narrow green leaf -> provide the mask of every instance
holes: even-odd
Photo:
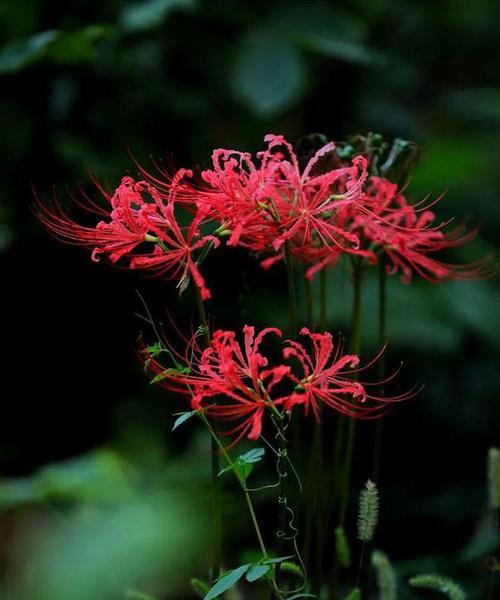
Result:
[[[224,574],[215,584],[209,591],[203,600],[211,600],[215,598],[229,589],[236,584],[247,571],[251,564],[246,564],[239,567]]]
[[[257,580],[264,576],[269,570],[271,566],[267,564],[256,564],[250,566],[246,575],[247,582],[252,582]]]
[[[127,3],[121,14],[119,19],[121,27],[127,32],[144,31],[160,25],[174,9],[192,9],[195,5],[195,0],[144,0],[141,2]]]
[[[12,73],[20,70],[43,57],[47,49],[62,33],[56,30],[50,30],[38,33],[27,39],[13,41],[0,49],[0,74],[8,73]]]
[[[196,414],[197,414],[197,411],[190,411],[192,412],[187,412],[182,414],[176,419],[172,428],[172,432],[173,431],[182,424],[188,420]]]
[[[295,555],[288,555],[290,556],[286,556],[274,558],[265,559],[264,564],[276,564],[295,557],[293,556]]]
[[[174,368],[168,368],[163,371],[155,376],[149,383],[152,384],[156,383],[173,375],[174,376],[183,375],[187,374],[190,370],[185,370],[188,368],[180,368],[182,369]]]
[[[238,456],[238,461],[242,464],[246,464],[255,463],[261,461],[265,453],[265,448],[255,448],[242,455]]]

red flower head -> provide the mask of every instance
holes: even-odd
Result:
[[[89,200],[84,208],[105,217],[93,227],[81,225],[68,216],[57,202],[47,206],[37,200],[37,215],[46,228],[58,238],[69,243],[86,246],[92,250],[92,259],[97,261],[101,254],[108,255],[113,264],[122,258],[131,269],[139,268],[148,269],[157,275],[177,280],[182,292],[191,278],[200,290],[203,299],[208,299],[210,295],[193,254],[206,246],[217,247],[220,241],[214,236],[200,234],[203,216],[196,214],[188,227],[181,227],[177,222],[174,208],[179,190],[184,189],[183,177],[192,175],[191,171],[181,170],[170,180],[167,192],[146,181],[135,181],[130,177],[124,177],[112,196],[99,187],[110,206],[106,209],[99,207]],[[148,252],[137,252],[138,247],[148,243],[151,248]]]
[[[312,357],[300,343],[288,340],[283,355],[286,361],[297,359],[303,374],[299,377],[295,376],[289,364],[269,365],[268,359],[261,351],[260,347],[264,338],[271,332],[281,337],[280,329],[266,328],[256,335],[253,327],[244,326],[244,346],[237,341],[235,332],[219,330],[215,332],[208,348],[203,350],[198,346],[196,334],[188,343],[185,356],[174,359],[176,368],[165,368],[148,349],[144,351],[148,368],[156,377],[152,380],[170,390],[189,397],[193,410],[204,409],[208,415],[224,422],[234,422],[225,435],[235,435],[234,444],[245,436],[255,441],[261,434],[264,414],[268,411],[275,413],[282,407],[291,411],[296,405],[304,405],[307,414],[310,410],[319,419],[319,405],[324,404],[343,414],[356,418],[372,418],[382,416],[391,403],[411,397],[413,392],[394,397],[379,398],[366,392],[366,385],[356,381],[357,367],[360,361],[356,355],[342,356],[340,346],[334,352],[331,333],[312,334],[305,328],[300,332],[311,339],[313,346]],[[174,355],[171,350],[164,350],[172,359]],[[280,386],[280,396],[276,397],[278,383]],[[292,386],[291,392],[286,392],[286,386]]]
[[[300,364],[303,377],[289,376],[296,384],[295,389],[284,402],[284,406],[289,410],[298,405],[303,405],[307,414],[310,409],[319,420],[320,408],[323,404],[347,416],[365,419],[379,417],[385,413],[390,403],[413,397],[414,391],[395,397],[377,397],[367,393],[365,385],[355,380],[358,371],[359,359],[358,355],[342,355],[342,348],[338,345],[335,352],[331,334],[327,332],[323,333],[312,333],[306,328],[301,328],[301,335],[309,337],[312,343],[312,355],[308,353],[301,343],[291,340],[287,340],[288,345],[283,352],[285,360],[295,358]]]
[[[346,208],[363,200],[362,187],[367,175],[365,157],[356,156],[350,165],[317,174],[317,167],[323,157],[334,150],[335,145],[330,143],[319,149],[301,172],[293,147],[281,136],[268,134],[265,139],[269,147],[257,155],[258,163],[247,153],[221,149],[213,152],[213,168],[203,172],[202,177],[206,184],[199,190],[193,189],[191,200],[204,208],[204,213],[219,221],[232,233],[228,245],[241,245],[259,252],[267,252],[271,249],[278,251],[277,255],[264,263],[264,267],[282,258],[282,246],[287,241],[296,256],[308,262],[319,255],[321,259],[346,247],[358,248],[359,238],[342,226],[342,214]]]
[[[274,328],[266,328],[256,335],[253,327],[245,326],[243,330],[244,336],[243,349],[237,340],[235,332],[219,330],[215,331],[207,349],[200,350],[194,335],[188,346],[185,359],[187,369],[166,369],[154,359],[148,358],[147,365],[152,372],[161,377],[159,383],[168,389],[181,392],[190,397],[192,409],[206,408],[208,414],[222,421],[235,422],[234,426],[223,433],[237,436],[232,443],[236,443],[245,435],[253,441],[261,435],[263,417],[266,410],[275,408],[275,403],[271,398],[273,388],[289,374],[289,367],[284,365],[268,368],[268,359],[259,350],[264,337],[271,333],[281,336],[281,330]]]
[[[402,194],[398,192],[396,185],[383,178],[371,176],[367,185],[365,210],[352,217],[351,230],[359,235],[366,245],[373,248],[372,254],[375,258],[377,250],[383,252],[389,261],[388,272],[392,274],[401,272],[403,282],[409,282],[414,272],[431,282],[480,278],[490,276],[493,270],[489,256],[469,264],[457,265],[450,264],[434,258],[434,254],[441,251],[466,244],[475,236],[476,231],[466,232],[464,226],[459,226],[449,231],[444,230],[446,223],[435,225],[436,215],[429,209],[436,201],[427,206],[410,205]]]
[[[92,204],[86,207],[89,211],[98,213],[108,218],[98,222],[95,227],[83,226],[71,219],[57,202],[47,206],[37,199],[36,214],[45,227],[59,239],[68,243],[89,247],[92,251],[92,259],[97,261],[101,254],[107,254],[113,263],[133,250],[144,241],[149,228],[147,218],[148,208],[143,202],[140,194],[135,183],[131,177],[124,177],[113,195],[106,193],[101,187],[100,189],[111,206],[108,210],[102,209]]]

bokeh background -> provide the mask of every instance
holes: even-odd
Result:
[[[193,317],[189,296],[180,304],[170,286],[91,263],[86,253],[54,243],[31,214],[33,187],[43,197],[56,192],[63,200],[92,174],[113,186],[125,172],[137,172],[131,156],[152,170],[152,160],[178,165],[208,165],[213,147],[260,150],[265,133],[283,133],[291,140],[315,131],[341,141],[348,133],[374,131],[417,141],[423,152],[407,193],[415,199],[447,193],[439,208],[444,218],[465,217],[482,228],[477,241],[453,256],[461,262],[493,251],[500,228],[500,84],[495,56],[500,42],[500,4],[494,0],[308,2],[195,0],[69,0],[62,5],[42,0],[19,0],[0,4],[0,146],[1,150],[0,197],[1,330],[4,349],[0,430],[0,589],[4,598],[65,600],[190,597],[187,580],[202,573],[207,557],[207,440],[195,426],[171,434],[172,414],[182,406],[149,385],[135,357],[137,334],[146,327],[140,293],[156,320],[165,320],[165,306],[179,324],[188,328]],[[489,446],[500,444],[499,359],[500,295],[494,280],[435,286],[417,281],[406,287],[394,278],[389,287],[389,360],[404,359],[406,382],[427,385],[419,398],[388,417],[382,475],[382,518],[377,543],[395,560],[402,578],[422,570],[441,571],[461,579],[473,599],[484,597],[485,558],[496,546],[484,521],[486,453]],[[285,275],[279,268],[267,275],[245,254],[224,251],[207,262],[207,277],[215,294],[208,311],[219,326],[286,323]],[[225,545],[241,557],[254,543],[237,493],[228,491],[225,507],[229,535]],[[330,328],[347,333],[350,296],[348,276],[340,270],[331,276]],[[376,291],[369,279],[364,299],[364,346],[368,355],[375,350]],[[361,444],[356,457],[359,485],[369,447]]]

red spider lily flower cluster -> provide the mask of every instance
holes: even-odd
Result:
[[[220,245],[220,236],[226,236],[228,246],[241,246],[263,256],[261,263],[265,269],[284,259],[286,252],[307,266],[306,277],[311,278],[321,269],[335,265],[343,255],[354,255],[373,264],[385,255],[389,273],[401,273],[403,281],[408,282],[414,273],[432,281],[475,278],[490,275],[490,260],[484,259],[467,265],[451,265],[436,259],[436,253],[468,242],[476,234],[459,227],[445,232],[445,223],[435,225],[436,218],[430,206],[411,205],[392,182],[368,173],[368,159],[360,153],[349,162],[340,161],[333,141],[318,149],[302,170],[293,148],[281,135],[266,135],[267,148],[255,156],[234,150],[216,149],[212,156],[212,168],[203,171],[196,180],[191,170],[181,169],[171,178],[158,179],[143,171],[144,180],[137,181],[125,176],[114,193],[110,194],[100,188],[108,204],[107,210],[88,202],[85,206],[103,217],[95,226],[84,226],[74,221],[57,202],[47,205],[37,201],[37,212],[42,223],[60,239],[90,248],[94,261],[106,254],[113,263],[119,261],[132,269],[147,269],[153,274],[175,280],[182,292],[192,279],[205,301],[211,296],[200,270],[200,264],[208,251]],[[177,214],[178,208],[187,210],[191,218],[190,225],[180,226]],[[201,233],[212,225],[211,235]]]
[[[465,227],[461,225],[450,230],[445,230],[447,223],[436,224],[436,216],[429,206],[411,205],[398,190],[395,184],[381,177],[370,176],[365,189],[365,210],[352,215],[346,225],[348,229],[359,237],[366,256],[370,262],[377,262],[379,254],[383,254],[388,265],[387,269],[390,274],[401,273],[403,282],[408,283],[414,272],[431,282],[485,278],[491,274],[492,268],[490,258],[486,257],[473,263],[458,265],[449,264],[434,258],[435,253],[446,249],[464,245],[475,237],[476,231],[465,232]]]
[[[355,355],[342,355],[342,345],[335,347],[330,333],[312,333],[305,327],[300,333],[311,340],[312,353],[301,343],[291,340],[285,340],[282,355],[284,362],[270,365],[270,358],[261,351],[263,339],[270,334],[282,337],[278,328],[267,328],[256,334],[254,327],[244,326],[243,331],[243,345],[238,341],[235,331],[215,330],[207,349],[200,348],[195,334],[189,341],[185,355],[175,360],[175,368],[167,367],[157,359],[158,353],[147,348],[143,349],[146,367],[155,376],[153,381],[170,390],[187,395],[194,410],[205,409],[208,415],[222,422],[233,423],[224,433],[234,437],[233,445],[245,436],[254,441],[261,435],[263,419],[266,413],[276,413],[281,407],[290,412],[297,406],[303,406],[307,415],[310,411],[319,421],[319,407],[323,405],[344,415],[364,419],[375,418],[384,415],[392,403],[413,397],[414,391],[391,397],[377,397],[367,392],[368,384],[357,381],[359,358]],[[173,349],[164,350],[172,358]]]
[[[216,247],[221,243],[215,235],[201,235],[202,213],[196,215],[188,227],[180,227],[175,212],[177,192],[184,188],[183,179],[187,176],[192,176],[192,171],[180,170],[170,182],[168,193],[161,193],[159,189],[147,181],[135,181],[129,176],[123,178],[119,186],[113,194],[108,194],[103,188],[99,188],[110,207],[105,210],[88,201],[84,207],[105,217],[93,227],[84,226],[74,221],[57,202],[47,205],[37,199],[36,210],[39,219],[56,237],[69,243],[86,246],[92,250],[92,259],[97,261],[101,255],[107,255],[113,264],[122,258],[130,269],[147,269],[157,275],[176,280],[182,292],[192,278],[204,300],[210,298],[210,293],[200,272],[194,253],[209,246]]]

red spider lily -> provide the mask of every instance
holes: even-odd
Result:
[[[412,206],[398,190],[396,185],[383,178],[373,176],[369,180],[366,192],[368,210],[353,216],[350,228],[372,249],[367,251],[374,256],[378,248],[383,252],[389,261],[388,272],[392,274],[401,272],[403,282],[411,281],[413,271],[431,282],[480,278],[488,277],[492,271],[491,261],[489,257],[468,264],[454,265],[446,263],[434,258],[435,253],[451,248],[464,245],[475,236],[476,231],[466,232],[464,226],[457,227],[447,232],[443,230],[446,223],[435,225],[436,216],[428,207]]]
[[[331,333],[311,333],[308,328],[301,328],[301,335],[309,337],[312,343],[313,352],[311,356],[301,343],[289,339],[283,353],[286,360],[294,358],[299,362],[303,373],[301,379],[292,374],[289,376],[296,384],[295,390],[284,400],[284,407],[289,410],[298,405],[304,406],[306,414],[311,410],[319,421],[320,407],[323,404],[349,417],[365,419],[380,417],[386,412],[389,404],[412,397],[416,392],[411,392],[397,396],[380,398],[367,393],[366,388],[367,384],[356,381],[355,377],[361,369],[357,369],[360,358],[356,355],[342,355],[342,349],[339,344],[335,350]],[[385,381],[392,379],[394,374]]]
[[[361,156],[355,157],[351,165],[329,170],[318,175],[314,174],[316,167],[323,157],[334,150],[335,145],[330,143],[321,148],[301,172],[294,149],[283,137],[269,134],[264,138],[269,147],[257,155],[258,163],[254,162],[250,154],[221,149],[213,152],[213,168],[201,173],[205,184],[198,190],[193,189],[191,199],[207,214],[224,224],[231,233],[229,245],[243,245],[255,251],[279,250],[287,240],[292,246],[303,247],[307,246],[332,248],[357,247],[360,242],[356,235],[338,225],[337,216],[346,207],[354,204],[362,199],[362,187],[367,175],[365,158]]]
[[[65,213],[59,204],[45,205],[37,199],[37,216],[49,231],[65,242],[88,247],[92,250],[92,259],[97,261],[101,254],[108,254],[112,263],[126,258],[129,267],[147,269],[159,276],[167,276],[178,281],[178,286],[182,292],[191,278],[199,289],[204,300],[210,298],[210,292],[206,286],[193,253],[205,247],[217,247],[220,241],[214,236],[209,235],[201,236],[200,229],[203,220],[201,216],[196,214],[188,228],[181,228],[176,219],[174,206],[179,190],[184,189],[183,178],[193,174],[182,168],[169,182],[168,192],[161,191],[148,181],[135,181],[130,177],[124,177],[112,196],[99,188],[110,205],[107,210],[100,208],[89,200],[85,208],[104,217],[95,227],[84,226],[76,222]],[[149,252],[133,252],[142,244],[153,245]]]
[[[413,392],[394,397],[379,398],[365,391],[367,385],[357,381],[359,358],[355,355],[342,356],[340,345],[334,351],[331,333],[312,334],[307,328],[301,330],[302,335],[310,336],[313,346],[312,358],[300,343],[288,340],[283,353],[285,360],[297,359],[303,372],[301,378],[294,375],[290,365],[281,363],[270,367],[268,359],[260,350],[261,342],[270,332],[281,337],[281,330],[274,328],[266,328],[256,335],[253,327],[245,326],[243,346],[237,341],[235,331],[216,330],[208,347],[203,350],[198,346],[196,334],[188,342],[185,355],[175,354],[172,349],[167,351],[175,363],[175,368],[165,368],[146,348],[146,367],[156,376],[153,380],[169,390],[188,396],[193,410],[205,409],[209,415],[221,421],[235,424],[223,433],[235,436],[232,446],[245,436],[254,441],[261,435],[263,419],[266,411],[278,413],[280,407],[291,410],[298,405],[304,405],[307,414],[311,408],[314,415],[319,419],[319,405],[324,404],[345,415],[356,418],[372,418],[382,416],[391,403],[412,397]],[[290,384],[294,387],[290,392],[283,394],[283,387]],[[275,398],[278,383],[281,390],[280,395]]]
[[[47,206],[37,199],[36,214],[43,225],[59,239],[71,244],[87,246],[92,250],[92,259],[96,261],[101,254],[108,254],[113,263],[133,250],[144,241],[149,228],[147,216],[150,208],[144,204],[133,180],[129,177],[124,177],[113,196],[105,195],[111,206],[108,211],[100,210],[99,212],[107,216],[108,221],[101,220],[95,227],[82,226],[67,215],[57,202]],[[88,206],[89,210],[97,212],[94,207]]]
[[[157,275],[162,276],[168,274],[169,279],[176,279],[181,292],[188,286],[190,275],[199,289],[203,300],[209,299],[211,295],[199,270],[197,263],[193,258],[192,253],[208,244],[215,248],[220,244],[219,239],[212,235],[207,235],[200,237],[199,229],[201,218],[195,217],[184,235],[175,218],[173,204],[163,207],[163,219],[159,220],[151,229],[156,236],[156,244],[153,251],[147,254],[136,255],[131,258],[130,265],[132,269],[150,269]]]
[[[264,338],[271,333],[281,336],[281,330],[274,328],[266,328],[256,335],[253,327],[245,326],[243,348],[237,340],[235,332],[219,330],[215,331],[208,347],[204,351],[200,349],[194,335],[189,344],[184,359],[187,369],[166,369],[152,357],[148,357],[147,366],[151,372],[160,377],[159,384],[167,388],[188,395],[193,409],[206,408],[208,415],[222,421],[237,423],[224,434],[236,436],[232,443],[236,443],[245,435],[252,440],[258,439],[262,430],[262,421],[266,410],[276,410],[277,403],[270,398],[274,388],[289,374],[289,367],[284,365],[268,368],[268,360],[260,351],[260,346]]]

